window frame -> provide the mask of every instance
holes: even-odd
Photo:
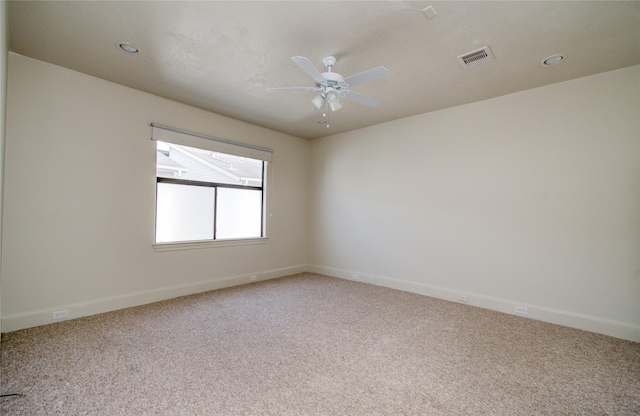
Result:
[[[154,251],[167,251],[244,245],[263,244],[267,242],[267,200],[268,166],[271,161],[272,150],[194,133],[157,124],[150,123],[153,129],[152,140],[191,147],[198,149],[211,150],[219,145],[225,147],[214,151],[225,154],[258,160],[262,162],[262,181],[260,186],[222,183],[173,178],[160,177],[155,173],[155,190],[153,245]],[[158,183],[168,183],[189,186],[215,187],[214,208],[212,214],[214,222],[214,228],[213,239],[160,242],[156,242],[158,198]],[[261,192],[260,237],[216,238],[217,230],[217,214],[218,192],[219,188],[241,189]],[[260,156],[248,155],[244,151],[253,152],[257,151]],[[153,147],[157,150],[155,143]]]

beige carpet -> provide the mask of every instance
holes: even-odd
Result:
[[[640,415],[640,344],[399,291],[312,274],[303,274],[5,334],[1,347],[1,394],[24,393],[23,397],[15,396],[0,398],[2,415]]]

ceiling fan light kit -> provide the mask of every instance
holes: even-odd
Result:
[[[323,107],[324,103],[324,97],[320,94],[319,94],[312,99],[311,102],[316,110],[320,110]]]
[[[330,91],[327,95],[326,99],[331,107],[332,111],[337,111],[342,108],[342,104],[340,103],[338,94],[334,91]]]
[[[375,107],[379,104],[379,100],[348,90],[351,86],[384,78],[389,76],[389,71],[385,68],[380,66],[349,77],[345,78],[340,74],[332,71],[337,61],[336,57],[328,56],[323,59],[323,63],[328,70],[321,73],[307,57],[295,56],[291,59],[313,78],[316,87],[301,87],[267,88],[268,92],[312,91],[321,92],[311,100],[313,111],[318,111],[329,106],[332,111],[339,111],[343,106],[339,98],[346,98],[371,107]],[[326,116],[326,109],[323,115]]]

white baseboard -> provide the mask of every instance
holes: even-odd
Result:
[[[250,276],[257,275],[259,281],[273,279],[307,271],[344,279],[362,282],[456,302],[462,297],[467,297],[465,304],[588,331],[636,342],[640,342],[640,325],[622,322],[534,305],[472,293],[398,279],[317,265],[308,265],[304,264],[284,268],[258,272],[242,275],[156,289],[69,305],[60,305],[56,307],[16,314],[1,316],[1,326],[3,333],[53,323],[52,316],[53,311],[68,311],[69,315],[67,319],[73,319],[151,303],[183,296],[250,283]],[[528,308],[528,315],[521,315],[514,312],[515,305]]]
[[[467,292],[387,277],[310,264],[307,268],[309,272],[350,280],[357,281],[424,295],[445,300],[466,304],[487,309],[529,318],[560,325],[602,334],[636,342],[640,342],[640,325],[622,322],[534,305]],[[515,306],[524,307],[529,311],[527,315],[515,313]],[[466,302],[460,302],[460,298],[466,298]]]
[[[160,301],[228,287],[251,283],[250,276],[257,276],[257,281],[273,279],[307,271],[307,264],[265,271],[259,271],[248,274],[174,286],[155,289],[112,297],[98,299],[76,304],[60,305],[50,308],[22,313],[2,316],[1,322],[2,332],[9,332],[71,319],[98,314]],[[53,311],[68,311],[68,318],[52,321]]]

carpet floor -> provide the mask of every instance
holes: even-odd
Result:
[[[640,415],[640,344],[533,320],[400,291],[308,273],[226,289],[4,334],[1,346],[0,393],[23,393],[0,399],[2,415]]]

